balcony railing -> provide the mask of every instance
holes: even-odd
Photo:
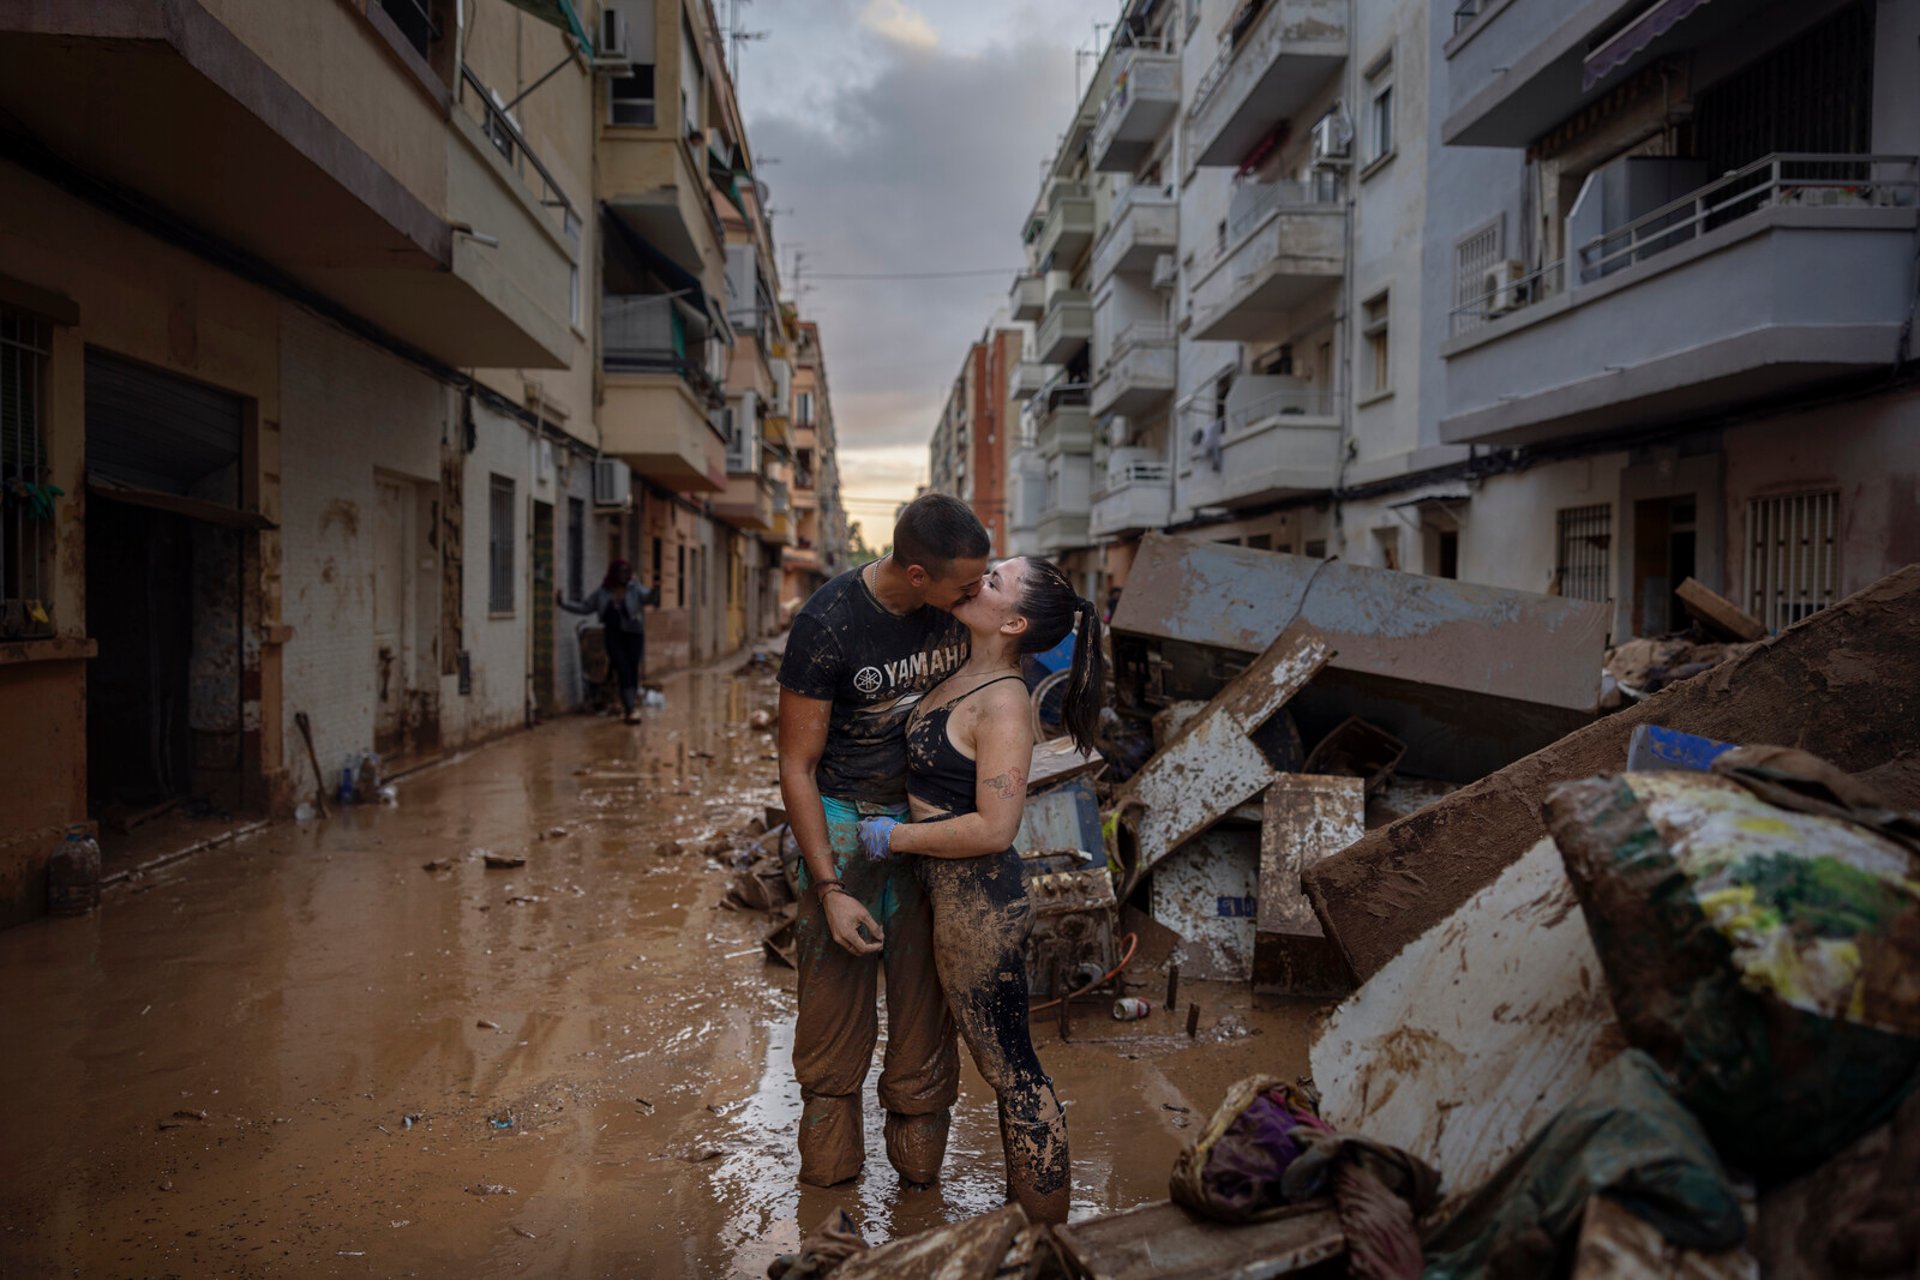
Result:
[[[1579,285],[1589,284],[1627,266],[1651,260],[1710,231],[1768,208],[1786,206],[1829,208],[1912,208],[1920,196],[1920,160],[1913,156],[1777,153],[1765,157],[1573,248]],[[1513,279],[1504,279],[1452,310],[1452,332],[1461,333],[1551,297],[1568,287],[1566,261],[1556,261]]]
[[[1171,344],[1176,336],[1174,326],[1166,322],[1138,320],[1127,325],[1115,339],[1110,363],[1116,362],[1126,353],[1136,347],[1166,345]]]
[[[1109,468],[1104,484],[1094,494],[1096,500],[1110,496],[1135,485],[1150,486],[1171,484],[1172,468],[1164,462],[1133,462],[1118,468]]]
[[[527,175],[530,168],[539,182],[537,197],[541,204],[562,211],[563,229],[578,222],[578,212],[558,182],[526,141],[525,136],[509,114],[507,108],[469,66],[462,64],[462,81],[473,93],[460,95],[488,138],[510,166],[532,187]]]
[[[725,406],[724,390],[682,336],[678,342],[675,334],[684,332],[674,314],[672,298],[656,295],[607,295],[602,302],[602,366],[610,372],[675,374],[684,380],[708,406]]]
[[[1326,419],[1336,416],[1338,400],[1334,392],[1302,389],[1276,392],[1230,410],[1224,418],[1225,442],[1230,443],[1273,421],[1294,418]]]
[[[1242,183],[1237,186],[1230,199],[1229,214],[1224,235],[1216,237],[1209,251],[1202,255],[1195,274],[1203,275],[1220,261],[1232,255],[1270,216],[1281,209],[1327,212],[1341,208],[1341,196],[1337,191],[1314,183],[1288,179],[1267,183]]]

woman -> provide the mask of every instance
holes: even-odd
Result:
[[[620,558],[611,562],[600,587],[578,604],[568,602],[561,591],[555,590],[556,603],[569,613],[600,616],[608,656],[616,677],[626,724],[639,724],[638,697],[639,678],[645,650],[644,623],[641,612],[643,606],[656,605],[660,599],[658,581],[651,589],[636,583],[630,562]]]
[[[910,824],[877,817],[861,823],[862,848],[871,857],[912,854],[932,906],[935,966],[963,1039],[998,1098],[1009,1189],[1033,1222],[1064,1223],[1071,1199],[1065,1115],[1036,1055],[1028,1027],[1029,988],[1023,954],[1032,925],[1019,856],[1011,845],[1020,824],[1034,743],[1027,691],[1020,673],[1020,656],[1050,649],[1074,630],[1075,654],[1064,702],[1065,725],[1077,746],[1089,748],[1103,686],[1100,623],[1095,607],[1076,594],[1062,570],[1043,559],[1013,558],[986,574],[980,592],[952,611],[970,630],[971,657],[922,698],[908,724]]]

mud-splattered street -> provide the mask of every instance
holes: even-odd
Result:
[[[903,1195],[883,1155],[869,1086],[868,1174],[848,1189],[800,1191],[795,1181],[791,974],[762,961],[762,918],[717,909],[726,873],[699,854],[658,855],[663,840],[701,837],[774,799],[771,736],[746,727],[749,711],[772,703],[771,677],[751,671],[694,673],[667,682],[668,707],[639,729],[578,717],[512,737],[401,783],[398,807],[354,808],[320,823],[281,825],[115,889],[92,918],[41,921],[0,935],[7,1117],[0,1129],[0,1275],[753,1275],[839,1203],[878,1240],[997,1206],[1004,1187],[992,1096],[968,1065],[943,1184]],[[1182,1017],[1116,1025],[1095,1005],[1077,1013],[1070,1045],[1047,1018],[1035,1038],[1070,1112],[1076,1216],[1164,1197],[1173,1155],[1232,1080],[1257,1070],[1304,1071],[1305,1011],[1251,1011],[1244,989],[1190,984],[1205,1009],[1199,1044],[1188,1044]],[[520,869],[487,869],[473,849],[526,856]]]

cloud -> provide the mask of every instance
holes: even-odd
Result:
[[[794,254],[801,254],[801,309],[820,324],[838,425],[843,484],[852,492],[908,498],[926,469],[926,443],[967,349],[1007,300],[1007,288],[1023,259],[1020,227],[1038,192],[1040,174],[1075,106],[1075,45],[1089,43],[1093,17],[1108,18],[1115,0],[912,0],[785,0],[750,11],[768,37],[748,47],[741,83],[750,141],[771,195],[783,288],[795,289]],[[874,27],[877,16],[923,22],[936,43],[913,43]],[[835,279],[982,270],[992,274],[948,279]]]
[[[925,16],[902,0],[870,0],[859,19],[862,26],[891,42],[909,49],[931,51],[939,46],[939,34]]]

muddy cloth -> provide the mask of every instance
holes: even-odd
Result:
[[[940,983],[962,1035],[983,1078],[997,1094],[1009,1189],[1029,1218],[1042,1223],[1064,1223],[1071,1193],[1066,1114],[1035,1051],[1028,1025],[1029,989],[1024,953],[1033,922],[1018,854],[1010,848],[997,854],[968,858],[911,857],[932,907],[934,952]]]
[[[1672,1096],[1672,1080],[1645,1054],[1631,1049],[1619,1055],[1427,1239],[1425,1280],[1494,1280],[1551,1275],[1577,1235],[1589,1198],[1606,1194],[1680,1248],[1716,1251],[1735,1247],[1746,1235],[1740,1200],[1699,1122]]]
[[[1680,1099],[1695,1112],[1726,1158],[1767,1185],[1802,1174],[1887,1118],[1911,1086],[1920,1058],[1920,861],[1902,844],[1849,821],[1776,807],[1724,777],[1691,773],[1645,773],[1564,783],[1550,791],[1544,810],[1589,927],[1627,1041],[1648,1053],[1677,1079]]]
[[[933,965],[933,916],[927,895],[906,859],[873,862],[859,853],[857,827],[860,818],[872,816],[908,817],[903,808],[826,799],[825,808],[837,876],[882,926],[886,946],[880,955],[854,956],[834,942],[803,863],[798,872],[801,890],[793,929],[798,1001],[793,1057],[803,1105],[799,1131],[800,1181],[817,1186],[833,1185],[859,1175],[864,1163],[861,1087],[868,1074],[878,1034],[876,983],[885,971],[888,1039],[877,1091],[887,1115],[885,1134],[888,1157],[904,1179],[918,1184],[935,1181],[944,1158],[951,1106],[957,1096],[959,1071],[954,1026]]]
[[[844,1209],[835,1209],[820,1226],[803,1237],[796,1253],[778,1255],[768,1268],[768,1280],[822,1280],[849,1258],[869,1248],[857,1225]]]
[[[1277,1215],[1291,1204],[1281,1187],[1284,1173],[1306,1151],[1305,1136],[1310,1132],[1332,1133],[1317,1112],[1317,1100],[1312,1093],[1267,1076],[1254,1076],[1234,1084],[1198,1135],[1177,1156],[1170,1182],[1170,1198],[1203,1216],[1234,1223],[1254,1222]]]
[[[855,569],[835,578],[815,592],[794,619],[779,674],[780,685],[799,695],[832,703],[828,737],[815,777],[823,796],[894,805],[904,799],[907,768],[904,732],[906,715],[927,689],[962,663],[969,652],[966,628],[944,611],[927,606],[903,617],[884,609]]]

